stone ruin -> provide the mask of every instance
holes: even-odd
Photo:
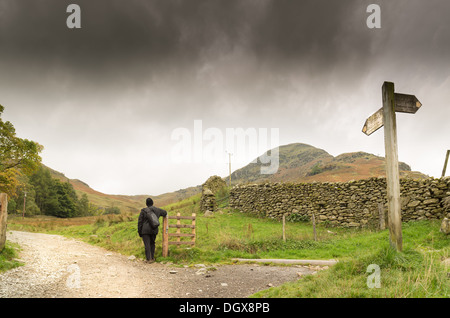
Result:
[[[217,210],[217,204],[215,194],[220,190],[227,186],[225,181],[221,177],[217,176],[211,176],[202,186],[202,194],[200,204],[200,210],[206,214],[204,215],[210,215]]]

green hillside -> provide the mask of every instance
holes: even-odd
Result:
[[[188,188],[155,196],[150,194],[134,195],[112,195],[103,193],[92,189],[89,185],[82,181],[77,179],[69,179],[62,173],[47,167],[46,168],[50,170],[51,176],[62,181],[71,183],[79,196],[86,194],[91,204],[95,205],[95,206],[104,208],[111,207],[118,207],[122,212],[129,213],[138,213],[145,205],[145,201],[147,197],[152,197],[152,198],[157,206],[164,206],[184,199],[192,196],[200,192],[201,190],[200,186]]]

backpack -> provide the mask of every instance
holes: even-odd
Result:
[[[160,224],[159,222],[159,218],[156,215],[152,210],[153,209],[148,208],[143,210],[145,211],[145,214],[146,216],[151,228],[154,229],[158,228]]]

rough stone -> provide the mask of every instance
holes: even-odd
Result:
[[[421,201],[417,200],[415,200],[413,201],[406,205],[408,206],[406,207],[410,207],[414,208],[421,204]]]
[[[217,207],[217,201],[216,203],[215,193],[224,188],[226,184],[224,180],[218,176],[211,176],[202,186],[202,194],[200,202],[200,210],[204,212],[208,210],[212,212],[216,211]]]
[[[439,199],[435,198],[434,199],[430,199],[424,200],[423,204],[428,205],[434,204],[438,204],[439,203]]]
[[[379,204],[384,205],[385,219],[387,218],[386,178],[372,178],[371,179],[341,183],[300,183],[296,184],[288,183],[271,183],[240,185],[233,187],[230,191],[230,207],[246,213],[277,219],[281,219],[283,214],[287,216],[294,213],[309,219],[314,212],[316,216],[316,222],[329,222],[332,226],[355,227],[377,227],[379,223]],[[450,195],[446,199],[441,193],[450,193],[450,182],[430,178],[421,180],[405,179],[400,179],[402,207],[402,221],[409,221],[421,219],[438,219],[444,217],[450,217]]]

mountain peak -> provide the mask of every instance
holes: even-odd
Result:
[[[349,153],[344,153],[334,157],[324,150],[304,143],[292,143],[278,147],[279,155],[279,169],[274,175],[265,175],[260,173],[260,169],[262,165],[260,159],[232,173],[232,182],[235,184],[241,183],[274,182],[344,182],[352,180],[365,179],[373,177],[385,177],[385,162],[384,157],[381,157],[361,151]],[[410,166],[400,161],[399,166],[401,172],[401,176],[411,175],[411,170]],[[427,177],[422,174],[417,172],[412,174],[416,178]]]

